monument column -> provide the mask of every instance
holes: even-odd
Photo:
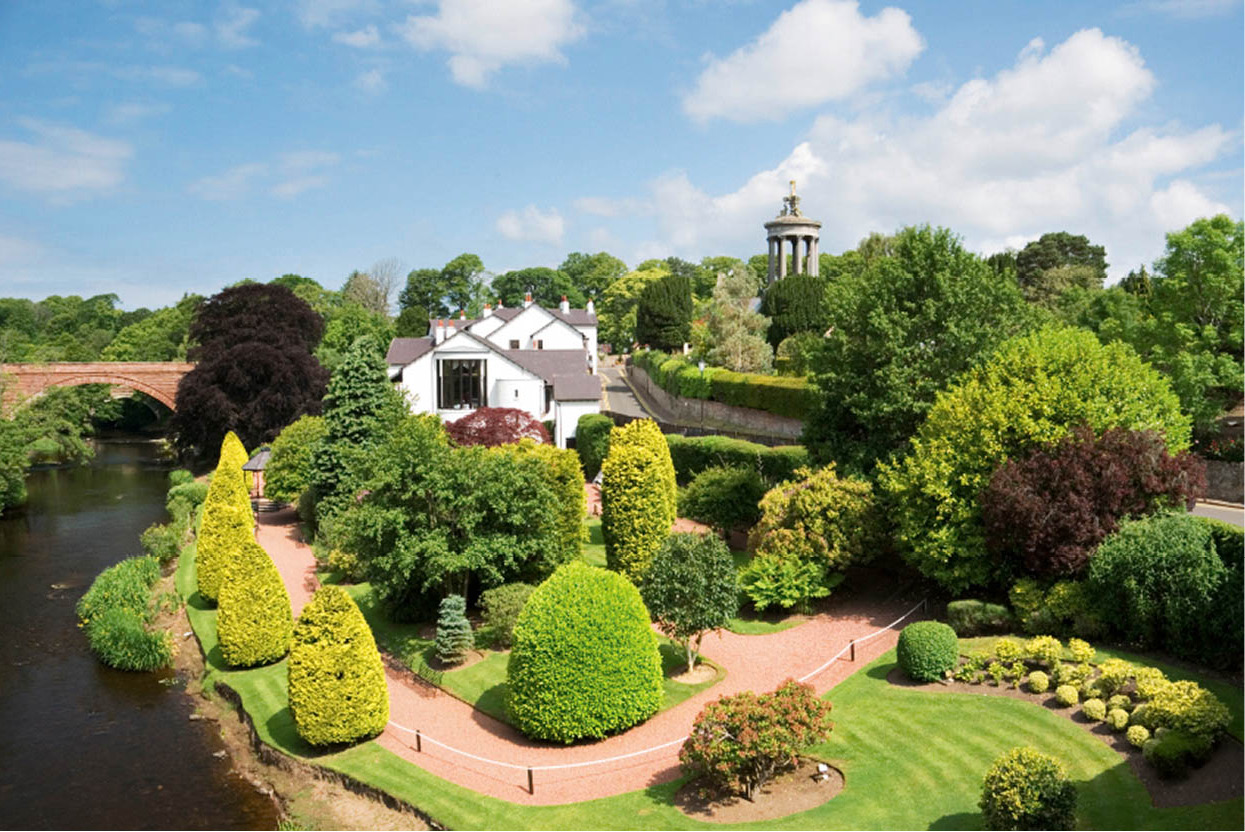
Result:
[[[800,199],[795,192],[795,183],[793,179],[790,195],[783,198],[784,208],[777,218],[766,223],[768,247],[768,263],[767,278],[770,283],[784,278],[789,274],[819,275],[818,245],[820,222],[804,217],[799,208]],[[792,264],[788,267],[788,242]]]

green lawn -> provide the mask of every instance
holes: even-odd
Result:
[[[890,686],[884,676],[894,664],[893,650],[837,686],[828,698],[834,703],[835,729],[829,742],[810,750],[814,755],[835,761],[846,772],[847,788],[839,797],[816,809],[785,818],[739,827],[793,829],[902,829],[981,828],[981,818],[976,808],[982,775],[997,755],[1018,744],[1032,745],[1059,758],[1080,787],[1079,824],[1081,828],[1163,829],[1240,829],[1243,807],[1241,799],[1199,807],[1156,809],[1124,760],[1103,742],[1069,720],[1026,702],[1000,697],[926,692]],[[185,550],[178,572],[178,588],[189,600],[191,620],[208,654],[209,673],[217,684],[226,684],[239,693],[263,742],[382,789],[418,807],[450,828],[577,829],[719,828],[691,821],[671,805],[678,782],[584,803],[550,807],[526,807],[480,795],[433,776],[370,741],[333,754],[318,754],[297,737],[287,705],[285,662],[245,672],[223,668],[215,638],[215,615],[194,592],[193,547]]]
[[[583,546],[582,559],[590,565],[606,568],[605,546],[601,526],[601,520],[599,516],[588,517],[587,524],[589,539]]]

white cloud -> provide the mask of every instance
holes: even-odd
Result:
[[[301,150],[278,154],[272,162],[254,162],[234,166],[216,175],[204,177],[187,186],[190,193],[210,201],[222,201],[239,199],[248,196],[254,189],[263,188],[271,196],[288,199],[315,188],[322,187],[330,181],[325,171],[339,164],[341,158],[337,153],[319,150]]]
[[[210,201],[223,201],[241,198],[248,193],[254,180],[268,174],[268,165],[261,163],[249,163],[233,167],[217,175],[204,177],[191,184],[188,188],[189,193]]]
[[[490,75],[507,64],[528,63],[565,62],[560,49],[582,35],[584,29],[576,20],[576,11],[572,0],[509,0],[499,3],[488,0],[439,0],[437,16],[410,16],[395,29],[411,45],[422,50],[442,49],[450,53],[448,64],[455,82],[474,88],[484,88]]]
[[[256,46],[259,42],[246,33],[261,15],[257,9],[238,6],[230,4],[224,7],[215,22],[214,27],[219,42],[226,48],[235,49]]]
[[[361,73],[354,80],[354,85],[363,92],[374,95],[384,92],[388,87],[383,71],[379,69],[372,69]]]
[[[355,31],[344,31],[335,33],[332,37],[333,41],[339,43],[357,48],[371,48],[379,45],[381,40],[377,26],[370,25]]]
[[[133,101],[120,103],[109,108],[106,115],[106,119],[110,124],[119,125],[132,123],[147,118],[167,113],[171,109],[167,104],[159,103],[150,103]]]
[[[498,219],[496,225],[498,231],[509,240],[544,243],[556,245],[561,243],[565,228],[564,220],[556,209],[552,209],[547,212],[540,211],[535,205],[529,204],[522,212],[510,211],[503,213]]]
[[[1127,127],[1156,85],[1135,47],[1093,29],[1076,33],[1047,53],[1039,41],[1026,46],[1012,67],[959,85],[929,116],[895,116],[879,108],[851,118],[821,116],[803,141],[775,168],[758,173],[733,192],[715,195],[705,193],[680,172],[664,175],[649,184],[646,200],[656,217],[658,237],[642,246],[642,251],[690,256],[738,249],[741,240],[755,240],[752,250],[763,248],[761,223],[776,213],[788,179],[797,178],[806,214],[823,221],[821,251],[849,249],[870,231],[890,231],[907,224],[932,222],[962,233],[971,247],[987,253],[1058,229],[1083,234],[1106,247],[1113,277],[1161,254],[1165,234],[1198,217],[1230,209],[1192,181],[1191,172],[1221,158],[1240,138],[1216,124],[1192,130],[1175,125]]]
[[[716,117],[743,122],[781,119],[793,111],[848,97],[870,83],[903,73],[925,46],[906,12],[887,7],[871,18],[861,15],[857,2],[844,0],[804,0],[781,14],[765,33],[723,59],[712,58],[697,80],[695,88],[683,99],[684,112],[700,122]]]
[[[306,191],[326,185],[329,181],[327,176],[307,176],[294,178],[278,184],[271,189],[270,193],[277,198],[290,199],[301,194]]]
[[[377,7],[375,0],[299,0],[297,14],[303,25],[309,27],[331,27],[360,14],[374,12]]]
[[[38,143],[0,140],[0,180],[16,189],[63,198],[110,190],[123,181],[125,164],[133,154],[132,147],[126,142],[101,137],[76,128],[52,124],[31,118],[20,118],[17,123],[38,137]]]
[[[1119,10],[1124,14],[1147,13],[1163,14],[1180,18],[1200,18],[1226,14],[1240,8],[1240,0],[1142,0],[1142,2],[1128,3]]]

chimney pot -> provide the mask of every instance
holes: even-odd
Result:
[[[532,303],[532,297],[530,291],[525,293],[524,304],[523,302],[524,308],[529,307]]]

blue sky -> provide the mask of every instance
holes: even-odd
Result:
[[[1107,248],[1113,278],[1162,254],[1164,233],[1217,210],[1242,215],[1242,3],[1219,0],[1124,0],[1120,2],[730,2],[726,0],[290,0],[275,2],[0,2],[0,296],[117,292],[126,307],[165,305],[189,290],[207,294],[239,279],[299,272],[335,289],[351,270],[394,257],[410,268],[441,265],[463,251],[478,253],[491,271],[559,263],[567,252],[608,250],[631,265],[653,256],[750,255],[764,251],[763,223],[777,212],[789,178],[799,180],[805,213],[823,221],[821,251],[841,252],[869,233],[924,222],[948,226],[985,254],[1057,229],[1085,234]]]

